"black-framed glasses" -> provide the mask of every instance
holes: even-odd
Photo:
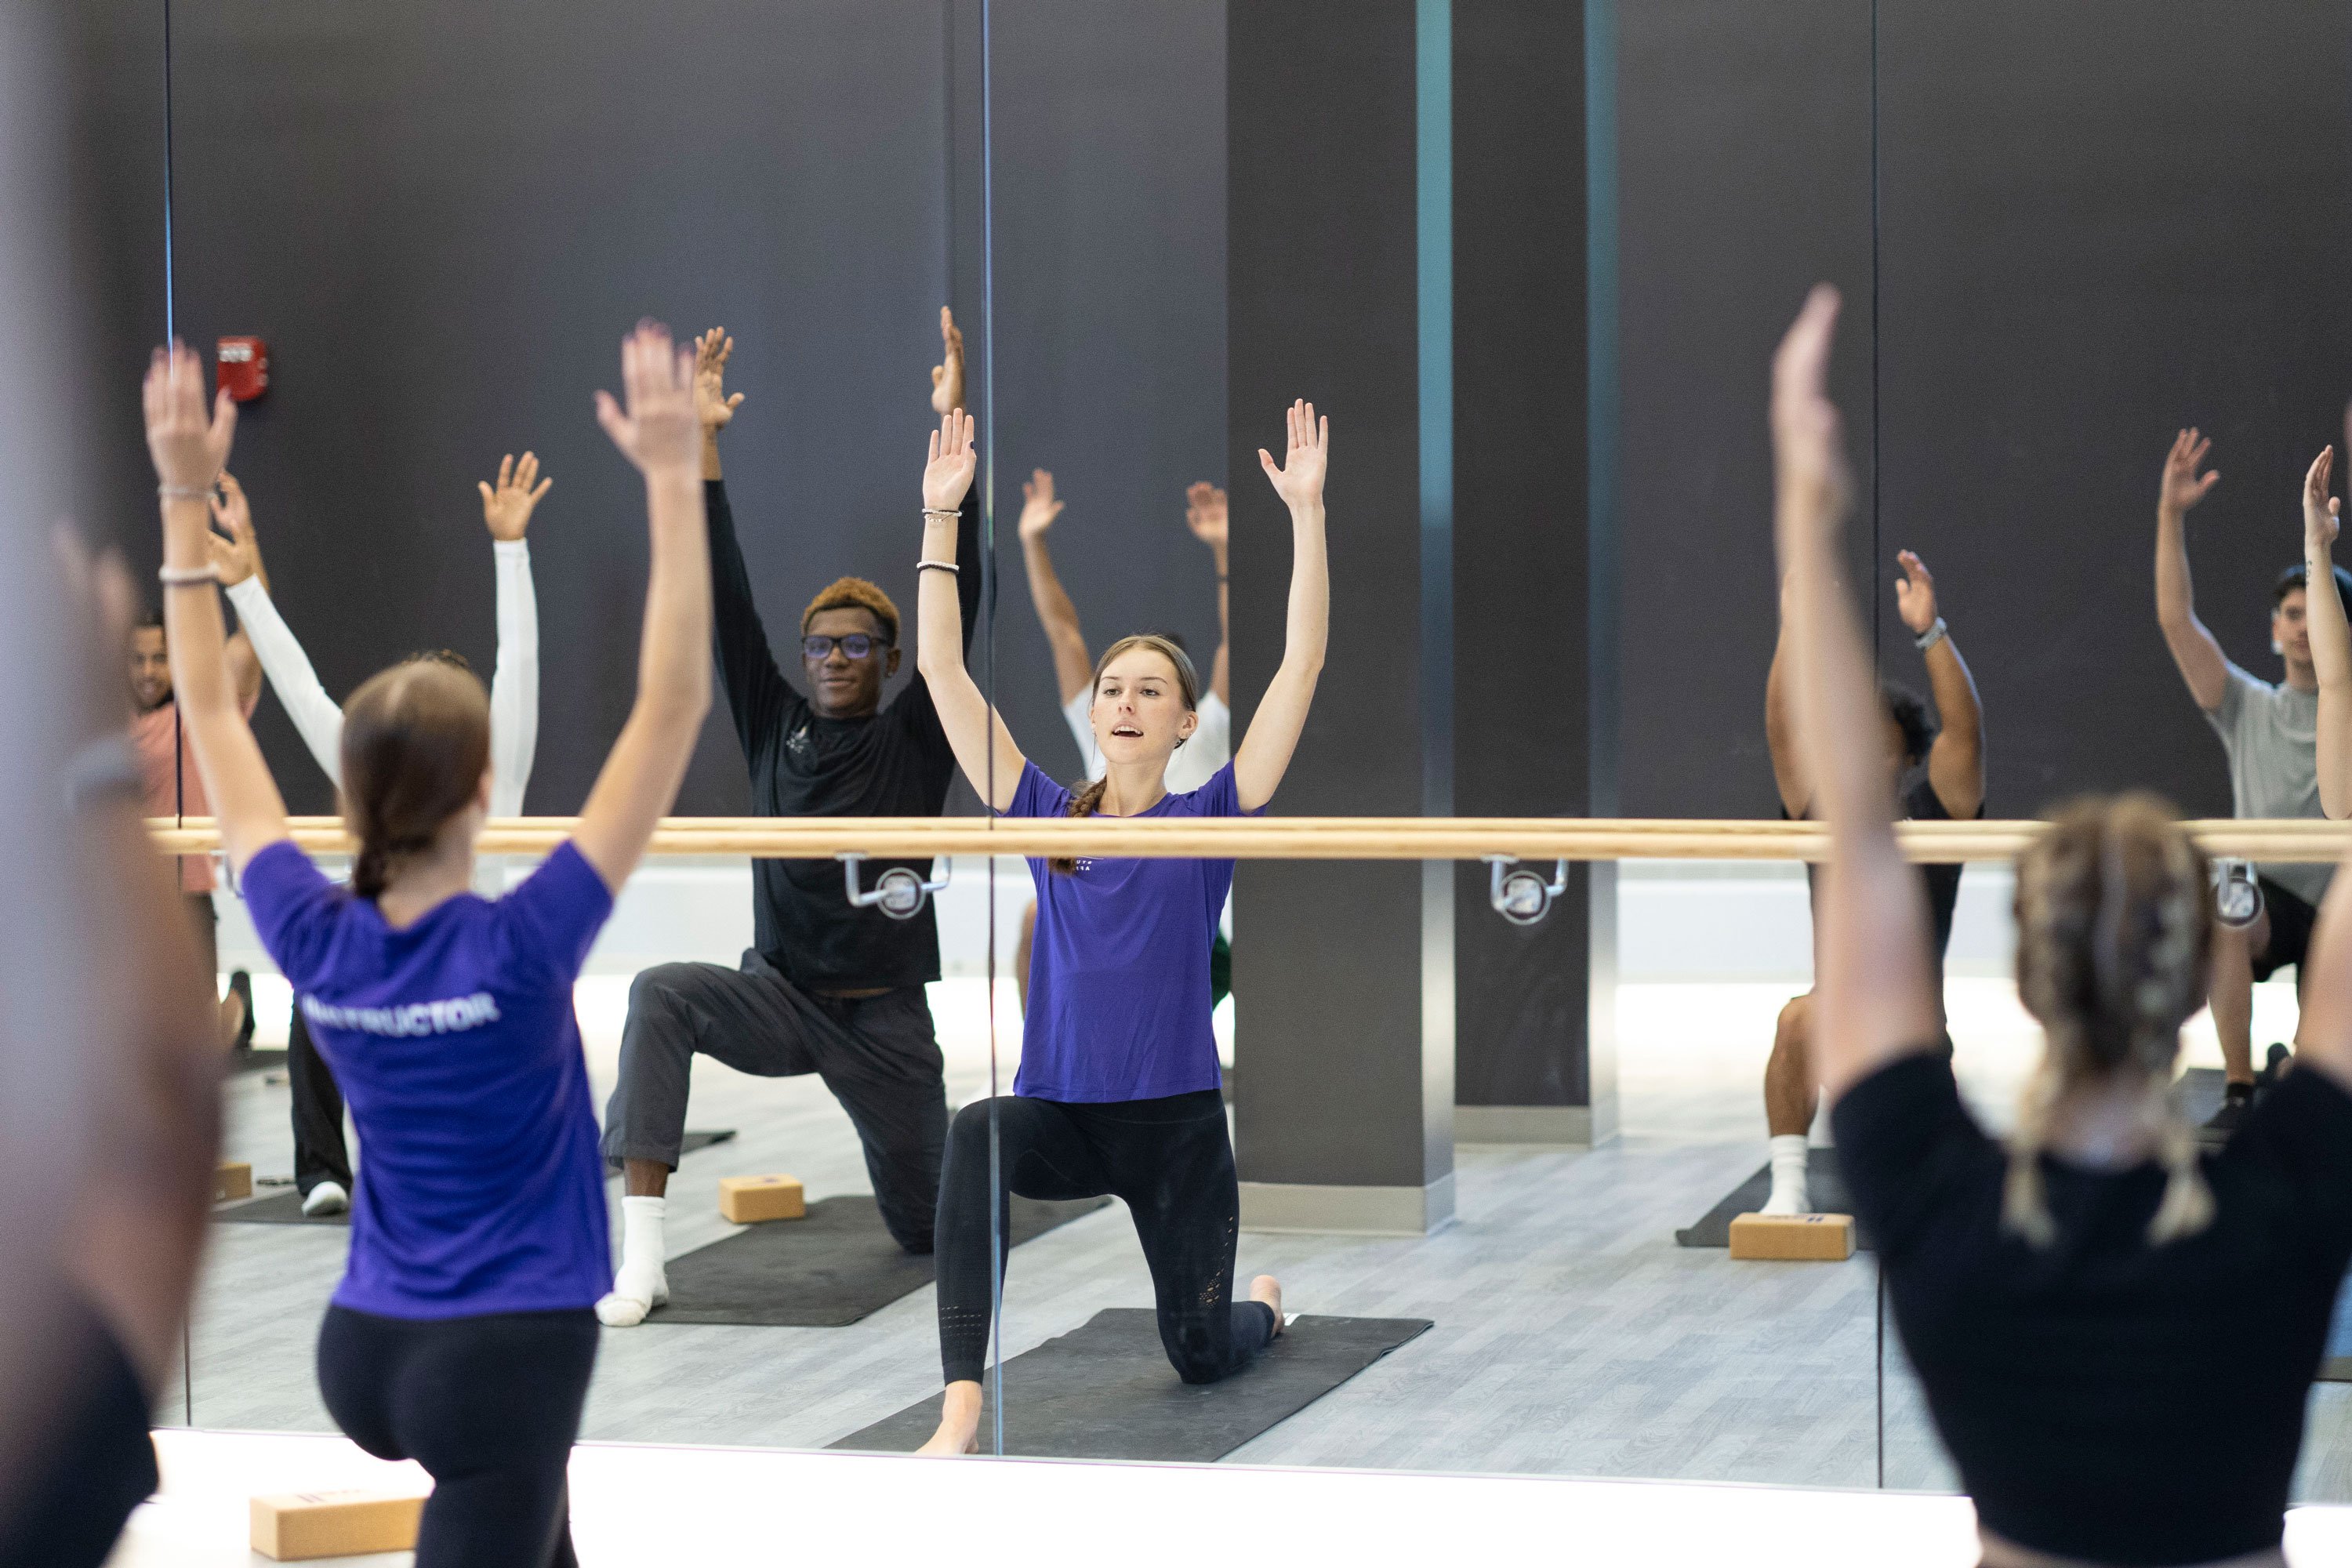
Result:
[[[803,640],[803,658],[812,661],[824,660],[837,646],[850,660],[864,660],[877,650],[889,646],[888,639],[866,634],[851,634],[838,637],[822,635],[805,636]]]

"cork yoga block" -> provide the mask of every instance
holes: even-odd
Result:
[[[1811,1214],[1783,1215],[1749,1213],[1735,1216],[1729,1227],[1729,1252],[1734,1258],[1788,1260],[1845,1260],[1853,1252],[1853,1220],[1843,1214]]]
[[[788,1174],[722,1177],[719,1184],[719,1208],[722,1217],[736,1225],[804,1218],[806,1208],[803,1183]]]
[[[214,1202],[219,1202],[250,1197],[253,1193],[252,1169],[249,1163],[235,1162],[222,1162],[216,1167]]]
[[[296,1561],[412,1550],[415,1546],[425,1500],[423,1496],[389,1496],[373,1492],[346,1489],[254,1497],[251,1500],[251,1549],[275,1561]]]

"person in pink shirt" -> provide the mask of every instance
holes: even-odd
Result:
[[[132,705],[130,737],[143,779],[143,811],[148,817],[209,816],[212,812],[174,700],[163,617],[159,611],[136,623],[130,635],[127,672]],[[216,915],[211,899],[215,878],[209,856],[185,856],[178,858],[176,884],[197,930],[206,973],[217,975]],[[248,720],[257,701],[264,672],[242,629],[226,646],[225,656],[236,700]],[[222,1044],[226,1047],[250,1037],[250,997],[242,986],[235,986],[219,1003]]]

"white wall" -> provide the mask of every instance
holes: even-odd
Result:
[[[1801,867],[1741,862],[1637,862],[1622,865],[1619,880],[1621,979],[1630,982],[1708,980],[1808,982],[1811,972],[1811,917]],[[751,939],[751,878],[746,860],[714,858],[652,861],[632,879],[590,958],[587,973],[625,974],[661,962],[695,959],[733,964]],[[2009,974],[2013,942],[2009,868],[1996,864],[1970,866],[1963,876],[1947,973],[1958,976]],[[987,892],[981,858],[961,858],[938,903],[945,976],[975,977],[984,973]],[[1032,896],[1028,873],[1022,862],[999,860],[995,879],[999,973],[1008,973],[1023,910]],[[221,894],[221,966],[271,972],[238,900]]]

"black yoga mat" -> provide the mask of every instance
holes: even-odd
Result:
[[[1729,1194],[1692,1226],[1675,1231],[1675,1239],[1682,1247],[1728,1248],[1730,1223],[1738,1215],[1759,1211],[1770,1193],[1770,1171],[1768,1163]],[[1808,1195],[1816,1213],[1853,1213],[1834,1148],[1809,1148]],[[1872,1245],[1867,1233],[1857,1222],[1854,1243],[1858,1249],[1868,1249]]]
[[[216,1206],[212,1216],[217,1222],[349,1226],[349,1211],[330,1215],[308,1216],[301,1213],[301,1194],[291,1186],[247,1201],[240,1201]],[[732,1129],[703,1131],[688,1131],[682,1136],[681,1155],[732,1140],[737,1135]]]
[[[1144,1461],[1213,1462],[1266,1431],[1432,1327],[1431,1321],[1301,1315],[1251,1367],[1216,1384],[1186,1385],[1168,1363],[1150,1310],[1121,1309],[1099,1311],[1083,1326],[1005,1363],[1005,1453],[1024,1456]],[[830,1445],[836,1449],[907,1453],[919,1447],[936,1429],[942,1399],[935,1395]],[[983,1447],[989,1447],[994,1382],[984,1384]]]
[[[650,1313],[647,1323],[844,1327],[933,1282],[936,1274],[932,1257],[908,1254],[889,1237],[872,1194],[845,1194],[811,1203],[803,1220],[764,1222],[667,1261],[669,1301]],[[1108,1198],[1048,1204],[1017,1196],[1012,1198],[1013,1242],[1016,1246],[1108,1205]]]

